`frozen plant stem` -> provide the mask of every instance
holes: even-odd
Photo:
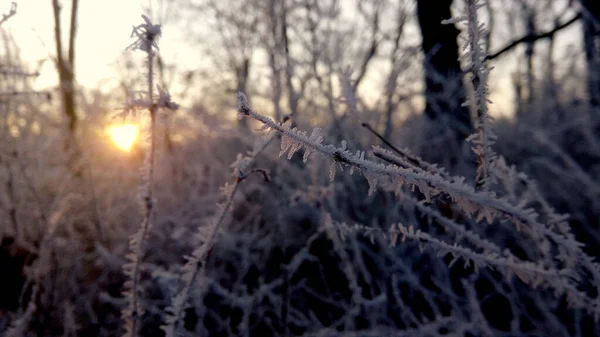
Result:
[[[131,111],[139,107],[148,109],[150,120],[148,139],[149,143],[149,150],[143,168],[144,185],[141,198],[143,203],[144,215],[141,225],[137,232],[130,237],[130,252],[127,256],[128,262],[123,267],[125,275],[130,278],[125,284],[124,294],[128,300],[128,307],[123,310],[123,318],[125,322],[126,336],[135,337],[139,328],[139,321],[142,314],[140,303],[140,276],[142,266],[141,262],[144,251],[144,244],[148,236],[152,223],[154,208],[153,182],[155,161],[156,143],[157,112],[160,107],[165,107],[173,110],[179,107],[170,100],[170,95],[163,89],[159,87],[159,98],[155,103],[153,92],[154,84],[153,80],[155,49],[158,49],[156,42],[161,33],[160,25],[155,25],[145,16],[141,16],[146,22],[133,28],[132,37],[138,38],[128,49],[139,49],[147,54],[147,90],[145,99],[131,100],[123,113],[124,117]]]
[[[270,137],[264,144],[253,152],[252,156],[237,162],[232,165],[235,169],[236,181],[232,188],[225,187],[224,189],[227,200],[224,206],[220,207],[220,212],[214,224],[205,239],[202,234],[202,228],[199,228],[199,236],[204,242],[187,257],[187,261],[182,269],[183,273],[182,278],[184,284],[182,289],[173,297],[171,306],[167,309],[166,324],[160,328],[165,332],[165,337],[172,337],[176,336],[180,319],[187,302],[189,295],[197,281],[199,275],[203,273],[207,256],[216,243],[219,231],[232,205],[237,192],[241,183],[252,174],[256,173],[262,175],[265,181],[270,181],[269,175],[267,171],[262,169],[250,169],[255,160],[256,156],[262,152],[274,138]]]
[[[475,133],[468,138],[475,146],[473,148],[477,156],[477,170],[476,189],[486,189],[488,185],[495,156],[492,147],[496,139],[490,128],[490,118],[487,106],[488,101],[487,78],[489,71],[486,67],[485,61],[486,57],[486,53],[481,44],[482,37],[486,34],[482,25],[479,24],[477,10],[484,5],[478,3],[480,0],[467,0],[467,23],[468,37],[465,42],[469,48],[469,52],[464,55],[465,58],[469,58],[470,63],[471,81],[474,91],[473,104],[475,108],[477,117],[476,128]]]
[[[569,244],[569,239],[563,235],[554,232],[538,221],[538,214],[532,209],[510,203],[507,198],[500,198],[487,191],[479,191],[464,183],[464,177],[448,177],[440,172],[431,172],[377,163],[364,158],[364,152],[358,151],[355,155],[343,147],[339,148],[332,145],[323,144],[323,137],[317,136],[308,136],[306,132],[280,125],[253,110],[243,93],[238,93],[238,113],[248,116],[264,124],[264,128],[275,130],[282,134],[282,148],[281,155],[288,151],[288,159],[295,151],[304,148],[306,160],[315,153],[334,159],[334,165],[342,165],[360,170],[367,179],[372,190],[379,185],[395,189],[401,188],[405,184],[416,186],[429,199],[433,193],[443,193],[453,200],[466,216],[478,222],[485,220],[489,224],[493,224],[495,220],[504,220],[514,225],[519,231],[524,230],[531,238],[538,239],[543,236],[581,256],[585,255],[580,247]]]
[[[205,267],[205,261],[208,254],[215,244],[219,230],[227,213],[231,206],[240,184],[242,180],[238,179],[228,196],[227,202],[222,208],[217,220],[210,230],[205,243],[193,251],[186,264],[183,268],[184,272],[183,278],[185,283],[184,287],[172,300],[172,306],[170,309],[171,313],[167,316],[166,323],[162,328],[165,332],[165,336],[170,337],[175,337],[178,329],[178,325],[182,312],[185,308],[186,303],[193,286],[197,281],[198,277],[203,271]]]
[[[144,168],[146,175],[145,189],[143,196],[143,200],[145,213],[139,235],[136,239],[138,240],[137,244],[132,243],[132,248],[136,247],[135,258],[136,262],[134,267],[132,280],[133,284],[130,305],[131,314],[129,318],[131,326],[128,336],[133,336],[137,335],[137,321],[141,314],[139,303],[139,280],[141,269],[141,263],[143,252],[143,245],[148,235],[152,223],[153,207],[153,181],[155,160],[156,142],[156,104],[151,104],[149,108],[150,120],[150,132],[149,134],[150,148],[145,161]],[[154,54],[151,50],[147,55],[148,71],[148,96],[149,102],[153,102],[153,58]]]
[[[492,148],[497,138],[491,129],[492,118],[489,114],[487,104],[490,103],[488,96],[487,79],[490,69],[487,68],[485,61],[487,57],[487,53],[482,46],[482,37],[488,33],[484,30],[484,25],[479,23],[477,10],[484,6],[479,0],[466,0],[466,16],[453,18],[443,21],[444,24],[449,24],[464,23],[467,27],[467,36],[460,36],[465,51],[460,58],[468,65],[468,71],[470,80],[474,91],[472,99],[464,103],[471,105],[476,112],[475,132],[468,137],[467,141],[473,144],[472,148],[477,157],[476,190],[486,190],[494,177],[493,172],[493,167],[497,157]]]

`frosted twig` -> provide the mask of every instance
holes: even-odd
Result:
[[[177,109],[178,105],[172,102],[170,96],[167,91],[159,87],[159,97],[157,102],[154,101],[154,59],[155,53],[153,49],[158,49],[156,42],[161,33],[160,26],[152,24],[148,17],[141,15],[145,22],[133,28],[132,36],[138,39],[127,48],[129,49],[138,49],[146,53],[147,57],[146,63],[147,69],[147,91],[136,98],[130,100],[126,105],[122,114],[124,118],[129,111],[134,111],[140,105],[148,109],[150,120],[149,140],[150,146],[143,168],[144,178],[144,183],[141,197],[144,210],[144,218],[137,232],[130,237],[130,252],[127,256],[129,262],[123,266],[124,273],[130,278],[125,283],[125,294],[129,301],[128,305],[121,314],[125,321],[125,336],[135,337],[139,328],[138,323],[142,313],[142,309],[139,303],[139,286],[144,246],[152,224],[154,209],[154,173],[156,153],[157,130],[157,113],[159,108]]]
[[[231,189],[227,184],[223,189],[227,198],[225,205],[221,206],[219,214],[216,220],[209,229],[208,234],[205,234],[205,230],[202,226],[198,228],[198,234],[204,242],[187,257],[187,262],[182,268],[183,273],[182,278],[184,284],[182,289],[173,297],[165,319],[166,324],[160,327],[165,333],[166,337],[175,337],[177,332],[182,313],[185,308],[190,293],[198,278],[202,273],[205,267],[206,257],[215,244],[221,227],[239,189],[240,184],[251,175],[255,173],[261,174],[266,182],[271,181],[267,171],[263,169],[250,169],[255,159],[268,145],[274,137],[270,137],[267,141],[261,144],[261,146],[252,153],[252,157],[239,157],[231,166],[234,170],[236,181]]]
[[[368,180],[372,190],[379,185],[389,185],[395,188],[399,188],[405,183],[417,186],[426,196],[430,195],[432,188],[442,191],[455,201],[467,216],[472,217],[476,215],[478,220],[485,220],[490,224],[499,216],[510,220],[520,229],[525,226],[533,237],[539,235],[538,231],[545,226],[537,222],[537,215],[533,209],[523,209],[484,191],[475,191],[473,187],[466,185],[463,177],[456,177],[449,181],[440,175],[410,168],[402,168],[395,165],[384,165],[364,158],[364,153],[358,152],[354,154],[342,147],[338,148],[333,145],[322,145],[323,137],[309,137],[306,133],[295,128],[284,127],[276,123],[271,119],[256,112],[250,107],[244,94],[238,93],[238,110],[240,114],[246,115],[263,123],[266,127],[282,133],[282,150],[280,155],[289,150],[288,156],[304,146],[305,152],[305,157],[309,157],[315,152],[333,159],[335,164],[344,165],[360,169]]]

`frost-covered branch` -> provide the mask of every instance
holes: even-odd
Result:
[[[463,22],[467,25],[467,37],[461,36],[464,46],[465,51],[461,57],[468,65],[468,70],[471,82],[474,92],[472,101],[466,102],[473,106],[476,112],[477,120],[475,124],[475,132],[466,139],[474,145],[473,150],[477,156],[477,168],[476,185],[478,189],[486,189],[490,182],[493,164],[496,159],[496,155],[492,148],[497,138],[491,129],[492,118],[489,114],[487,104],[491,103],[488,99],[488,95],[487,78],[490,72],[485,63],[486,57],[486,53],[485,49],[482,45],[486,32],[478,17],[478,9],[485,6],[478,0],[466,0],[467,12],[467,16],[445,20],[444,24],[453,24]]]
[[[538,242],[543,254],[550,254],[550,242],[555,243],[561,253],[555,258],[564,263],[562,273],[568,273],[568,277],[577,278],[574,264],[568,259],[575,257],[591,272],[596,283],[600,266],[583,252],[581,244],[577,242],[573,236],[563,231],[555,232],[552,228],[559,224],[554,221],[561,221],[562,217],[549,218],[552,224],[545,225],[539,222],[539,216],[532,208],[525,208],[525,203],[512,204],[505,198],[497,197],[494,193],[483,190],[479,191],[465,183],[463,177],[446,177],[442,172],[432,173],[414,166],[402,167],[395,164],[384,165],[365,158],[365,152],[350,153],[343,141],[341,147],[323,143],[322,129],[317,128],[309,135],[304,131],[277,124],[273,120],[254,111],[243,94],[238,93],[238,111],[241,115],[251,117],[263,123],[263,128],[274,130],[282,134],[282,138],[280,156],[286,154],[289,159],[299,150],[303,148],[305,161],[316,153],[333,159],[329,178],[335,177],[336,167],[360,170],[369,182],[369,192],[371,193],[379,186],[398,192],[404,184],[418,187],[427,200],[438,193],[443,193],[456,203],[466,216],[478,222],[485,221],[491,225],[497,220],[507,221],[515,225],[518,230],[524,230],[534,241]],[[578,291],[575,286],[565,281],[566,276],[551,287],[563,295],[567,291],[574,301],[594,313],[600,313],[596,306],[590,304],[589,299]],[[480,254],[474,258],[481,263],[488,263],[508,268],[515,265],[513,260]],[[472,255],[472,251],[464,247],[455,247],[428,236],[423,238],[450,252]],[[535,271],[542,275],[551,276],[548,270],[536,269],[524,261],[523,269],[530,271],[519,276],[524,277]],[[538,285],[538,280],[531,279],[532,284]],[[470,238],[476,241],[476,236]]]
[[[166,325],[161,327],[167,337],[175,337],[183,310],[185,310],[189,295],[197,281],[205,265],[205,261],[208,254],[215,244],[220,229],[233,201],[242,180],[238,180],[232,187],[226,185],[224,189],[227,199],[226,203],[220,206],[219,214],[216,220],[208,230],[200,226],[198,234],[199,238],[204,241],[201,245],[192,252],[191,255],[186,257],[187,261],[181,270],[183,271],[182,280],[184,284],[183,289],[176,294],[172,299],[171,307],[168,308],[165,320]]]
[[[230,209],[240,185],[244,180],[254,173],[261,174],[266,182],[270,180],[268,173],[265,170],[252,168],[256,156],[266,148],[274,137],[270,137],[256,146],[251,157],[246,157],[239,155],[236,161],[231,166],[233,169],[236,180],[233,186],[226,184],[223,189],[226,199],[225,204],[219,206],[219,213],[214,223],[210,225],[208,229],[203,226],[199,226],[197,236],[202,243],[186,258],[187,262],[182,268],[182,275],[183,287],[172,299],[171,305],[167,310],[165,321],[166,324],[161,327],[167,337],[172,337],[176,336],[182,313],[185,310],[188,299],[193,288],[196,284],[204,269],[207,256],[216,243],[219,232]]]
[[[507,250],[500,252],[495,251],[479,253],[467,247],[461,246],[456,243],[452,244],[434,237],[411,226],[407,227],[401,224],[394,224],[387,230],[360,225],[349,226],[343,223],[333,225],[339,232],[342,239],[351,234],[358,234],[369,238],[373,243],[376,236],[388,239],[391,246],[395,246],[399,239],[403,242],[407,239],[418,243],[420,249],[430,248],[440,257],[450,254],[453,258],[450,262],[450,267],[461,259],[465,260],[465,267],[472,266],[477,270],[483,268],[491,268],[500,271],[509,279],[513,275],[534,288],[541,287],[551,289],[556,296],[565,296],[571,307],[583,309],[600,319],[600,301],[589,297],[578,289],[571,270],[567,269],[558,270],[543,265],[539,262],[523,261]]]
[[[154,97],[154,61],[155,51],[158,47],[156,43],[161,33],[160,25],[153,24],[148,17],[142,15],[144,23],[134,27],[131,36],[136,38],[135,42],[130,45],[127,49],[138,49],[146,53],[147,57],[146,63],[147,69],[147,92],[139,94],[137,99],[133,99],[126,103],[122,117],[126,117],[128,113],[141,107],[149,109],[150,123],[148,137],[149,149],[142,169],[144,181],[142,188],[141,199],[144,212],[144,217],[139,229],[130,238],[130,252],[126,257],[130,261],[123,266],[124,273],[130,279],[125,284],[124,294],[129,301],[128,305],[121,314],[125,322],[125,335],[131,337],[137,336],[138,324],[142,314],[142,309],[140,305],[139,286],[142,263],[141,262],[144,251],[144,244],[149,234],[154,214],[154,174],[156,153],[157,131],[157,113],[159,108],[177,109],[178,105],[172,102],[169,94],[162,88],[158,86],[159,96],[156,103]]]
[[[371,194],[379,185],[395,190],[400,189],[405,184],[416,186],[429,199],[434,188],[451,197],[468,217],[474,217],[478,221],[485,220],[491,224],[495,219],[500,218],[508,219],[520,229],[525,229],[536,238],[545,227],[537,221],[538,214],[532,209],[527,209],[511,204],[505,199],[499,198],[490,192],[482,191],[477,191],[472,187],[464,183],[464,177],[456,177],[451,180],[446,180],[443,176],[412,168],[402,168],[395,165],[386,165],[365,159],[365,152],[359,151],[353,154],[343,146],[339,148],[333,145],[325,145],[319,128],[315,129],[309,137],[306,132],[279,125],[271,119],[256,112],[250,107],[244,94],[238,93],[239,113],[255,119],[263,123],[265,128],[276,130],[282,134],[282,139],[280,155],[287,153],[287,157],[291,158],[295,152],[303,148],[305,161],[316,153],[334,159],[331,168],[330,177],[335,176],[336,166],[353,168],[361,170],[369,182]]]

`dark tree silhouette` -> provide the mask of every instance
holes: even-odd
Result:
[[[597,19],[595,20],[600,20],[600,4],[598,1],[594,0],[581,0],[582,5],[587,9],[587,11]]]
[[[425,54],[424,62],[425,76],[425,93],[426,103],[425,112],[427,116],[434,120],[440,119],[452,128],[459,140],[463,141],[472,130],[472,124],[468,108],[461,106],[466,98],[465,89],[462,82],[462,73],[459,60],[459,49],[457,41],[458,29],[452,24],[442,24],[442,21],[451,17],[450,8],[453,0],[417,0],[417,13],[422,36],[422,47]]]
[[[587,64],[589,70],[588,75],[588,88],[590,103],[593,106],[600,106],[600,72],[597,70],[600,66],[600,49],[598,46],[600,43],[600,3],[595,0],[580,0],[584,8],[584,22],[583,26],[584,46]]]
[[[77,116],[75,98],[75,74],[74,70],[75,58],[75,40],[77,25],[77,15],[79,0],[72,0],[68,41],[68,49],[66,59],[64,50],[60,16],[61,5],[58,0],[52,0],[54,24],[55,41],[56,51],[56,65],[58,72],[60,84],[60,88],[64,112],[68,118],[69,124],[69,132],[74,134],[77,123]]]

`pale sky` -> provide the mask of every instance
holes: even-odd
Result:
[[[147,5],[148,0],[80,0],[78,16],[78,29],[76,39],[76,72],[77,82],[84,87],[92,88],[108,85],[115,85],[115,81],[118,77],[112,64],[117,60],[122,53],[130,53],[124,49],[134,40],[130,36],[132,26],[142,23],[141,15],[143,11],[142,4]],[[18,5],[17,14],[2,26],[13,34],[21,50],[21,58],[27,62],[36,62],[50,55],[55,55],[53,14],[51,0],[16,0]],[[163,36],[169,36],[160,40],[161,52],[166,60],[173,61],[172,58],[177,58],[177,52],[169,52],[171,46],[177,45],[180,50],[182,46],[178,42],[178,34],[174,34],[163,27]],[[37,89],[55,85],[57,76],[54,66],[51,62],[47,62],[40,70],[41,76],[34,82]],[[64,8],[62,12],[62,29],[65,36],[64,40],[66,44],[69,25],[70,1],[62,1]],[[0,11],[5,14],[10,7],[10,1],[0,1]]]
[[[76,44],[76,77],[78,84],[88,88],[103,88],[108,90],[118,85],[119,76],[113,63],[124,53],[132,53],[124,49],[134,40],[130,38],[132,26],[142,22],[141,15],[144,11],[143,7],[151,3],[157,3],[162,0],[80,0],[78,16],[78,28]],[[18,3],[17,15],[4,23],[3,28],[12,33],[21,49],[21,57],[24,61],[33,63],[29,71],[34,71],[36,62],[51,55],[55,55],[53,14],[50,0],[14,0]],[[180,28],[176,28],[172,25],[163,26],[163,36],[159,43],[163,59],[169,63],[176,63],[180,69],[196,69],[202,59],[198,50],[193,49],[193,44],[185,40],[187,34]],[[508,55],[494,65],[498,67],[492,73],[489,84],[492,88],[492,98],[497,104],[492,110],[509,106],[513,95],[510,77],[515,68],[515,57]],[[35,89],[42,89],[56,85],[57,81],[56,71],[52,62],[47,62],[40,70],[41,74],[35,81]],[[567,47],[573,42],[578,43],[580,39],[578,35],[579,28],[574,25],[559,35],[557,53],[559,58],[571,48]],[[62,12],[63,20],[63,34],[68,34],[70,6],[71,0],[63,0],[65,7]],[[0,1],[0,13],[7,13],[10,7],[10,1]],[[143,54],[137,53],[135,60],[140,60],[139,65],[141,70]],[[202,25],[202,19],[198,19],[198,23]],[[502,114],[508,111],[497,111]]]

